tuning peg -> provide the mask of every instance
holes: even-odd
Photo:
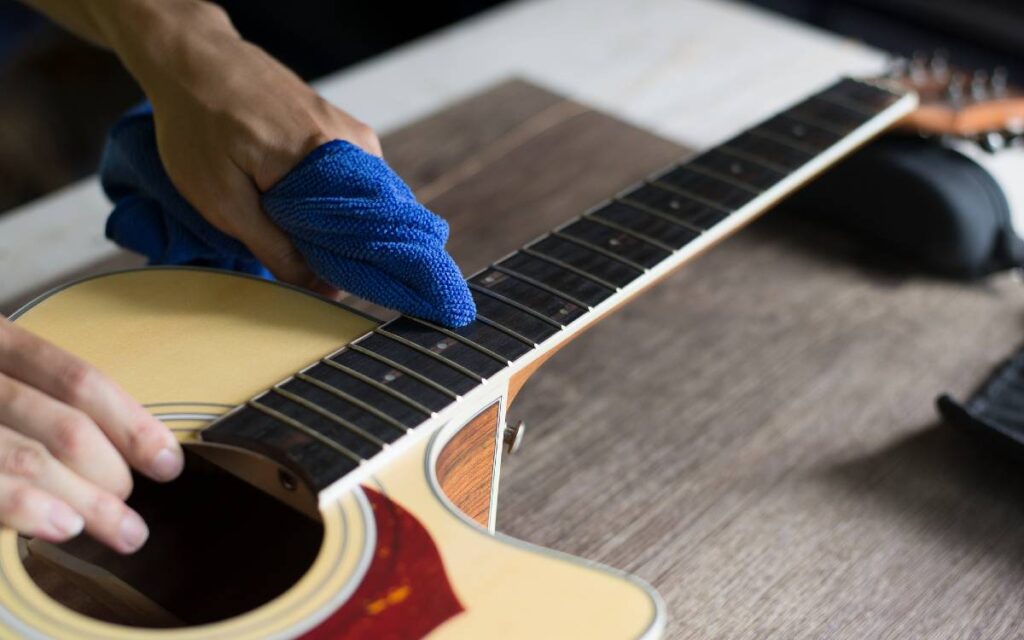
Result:
[[[949,76],[949,52],[945,49],[941,48],[935,50],[932,54],[929,63],[930,72],[933,78],[938,81],[943,82],[947,80]]]
[[[928,56],[922,52],[918,51],[913,53],[909,67],[909,74],[912,83],[916,85],[923,85],[927,83],[929,79],[928,60]]]
[[[988,72],[983,69],[976,69],[972,75],[970,91],[972,100],[977,101],[981,101],[987,99],[989,95],[989,77]]]
[[[886,62],[886,69],[884,73],[885,77],[892,79],[902,79],[907,76],[909,64],[909,61],[904,56],[891,56]]]
[[[961,72],[954,72],[946,86],[946,97],[950,105],[954,110],[958,110],[963,106],[964,100],[964,89],[967,81],[965,75]]]
[[[1009,145],[1009,137],[1002,131],[993,131],[982,134],[978,137],[976,141],[979,146],[984,150],[990,153],[994,153],[1004,149]]]
[[[1003,98],[1007,96],[1008,90],[1008,70],[1004,67],[1000,66],[993,69],[990,82],[993,95],[998,98]]]

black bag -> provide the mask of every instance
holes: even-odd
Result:
[[[959,278],[975,278],[1024,264],[1024,243],[1013,228],[1008,201],[1000,186],[989,172],[972,159],[931,139],[894,135],[875,140],[793,196],[789,205],[803,214],[828,220],[910,259],[928,270],[944,276]]]

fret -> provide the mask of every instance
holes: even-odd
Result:
[[[468,286],[471,292],[498,301],[538,320],[556,329],[563,329],[564,325],[556,321],[552,320],[543,314],[523,304],[509,298],[504,295],[469,281]]]
[[[618,196],[630,205],[641,207],[646,211],[667,217],[701,232],[709,229],[729,215],[719,209],[708,205],[700,201],[655,184],[647,184]]]
[[[533,314],[501,301],[494,297],[475,290],[471,286],[471,290],[477,307],[478,319],[500,329],[529,342],[534,346],[542,342],[558,331],[558,327],[546,318],[539,318]]]
[[[595,306],[612,295],[616,289],[586,277],[545,260],[537,258],[523,252],[518,252],[493,266],[498,269],[509,269],[513,275],[526,278],[531,282],[548,287],[553,292],[566,298],[589,307]]]
[[[584,314],[586,307],[566,299],[542,288],[528,283],[523,280],[507,274],[493,268],[489,268],[470,278],[470,285],[484,293],[500,296],[504,301],[513,303],[522,309],[546,319],[561,327]]]
[[[555,258],[546,255],[524,246],[518,253],[530,256],[549,263],[563,269],[574,273],[614,291],[621,290],[618,286],[602,279],[596,276]]]
[[[772,138],[755,135],[749,132],[745,132],[717,147],[722,152],[742,158],[759,162],[783,172],[793,172],[814,158],[814,154],[778,141]]]
[[[388,416],[407,430],[417,426],[434,413],[419,403],[403,395],[394,395],[365,380],[358,378],[356,374],[332,359],[325,358],[301,374],[305,376],[298,382],[307,386],[298,388],[291,381],[281,386],[312,400],[337,414],[372,432],[385,441],[395,440],[401,433],[391,434],[392,427],[388,424],[383,425],[388,429],[381,429],[380,422],[371,415],[348,406],[342,399],[316,386],[310,379],[362,400]],[[432,399],[440,394],[430,389],[429,394],[420,395],[427,401],[434,401],[434,408],[441,404],[444,408],[453,400],[443,395],[440,403]],[[333,356],[339,357],[348,351]]]
[[[846,135],[867,121],[869,117],[858,111],[831,101],[821,99],[816,97],[812,97],[787,110],[785,114],[794,119],[810,123],[835,132],[842,135]]]
[[[441,393],[396,370],[390,368],[376,360],[353,351],[344,351],[328,358],[322,359],[319,364],[327,369],[316,368],[306,371],[317,374],[316,379],[351,395],[354,388],[366,394],[366,387],[373,391],[382,393],[399,404],[385,403],[387,413],[401,422],[407,429],[420,423],[424,418],[433,415],[435,411],[443,408],[451,402],[450,396]],[[378,396],[374,406],[381,407]],[[411,413],[401,408],[411,409]]]
[[[252,401],[253,406],[262,411],[269,409],[284,417],[294,422],[291,426],[312,431],[314,435],[326,443],[337,448],[342,452],[353,457],[359,461],[364,461],[379,452],[382,447],[356,433],[337,421],[290,399],[285,395],[272,390]]]
[[[877,112],[875,108],[857,101],[850,96],[841,91],[827,91],[814,96],[818,99],[842,106],[852,110],[862,115],[866,120],[874,116]]]
[[[432,383],[459,396],[473,389],[483,379],[461,370],[437,354],[418,350],[414,347],[378,333],[373,333],[350,344],[349,348],[371,355],[418,376],[420,381]]]
[[[590,310],[593,306],[572,296],[553,288],[546,284],[516,271],[514,269],[496,264],[492,264],[489,268],[516,280],[521,281],[532,286],[545,291],[559,299],[565,300],[577,306],[586,310]]]
[[[409,431],[409,427],[389,414],[353,395],[303,373],[297,373],[292,381],[287,382],[279,387],[306,399],[338,416],[347,420],[386,443],[392,442]]]
[[[892,92],[874,85],[850,79],[844,78],[831,87],[822,92],[819,96],[823,99],[839,100],[849,105],[856,105],[868,115],[874,115],[898,101],[900,96]]]
[[[756,194],[746,189],[689,168],[684,165],[675,168],[654,178],[653,182],[658,186],[692,197],[721,210],[725,213],[729,213],[741,207],[754,198]]]
[[[628,227],[623,226],[613,221],[604,218],[585,215],[583,216],[589,220],[635,237],[649,244],[653,245],[671,253],[676,249],[670,245],[665,243],[658,239],[647,236]]]
[[[713,149],[702,154],[687,165],[720,176],[735,182],[755,191],[760,192],[768,189],[786,177],[786,173],[777,171],[758,162],[740,159],[716,149]]]
[[[558,230],[559,237],[566,237],[584,242],[587,246],[594,247],[608,255],[622,259],[632,266],[639,266],[645,270],[658,264],[669,256],[671,252],[641,240],[633,235],[625,233],[587,219],[582,218]]]
[[[322,406],[297,394],[281,386],[271,388],[272,393],[282,396],[288,400],[305,408],[341,426],[374,445],[379,450],[385,448],[388,443],[350,421],[328,410]]]
[[[374,328],[374,333],[401,344],[437,362],[439,362],[457,371],[463,375],[478,383],[486,382],[486,378],[463,366],[445,357],[431,349],[424,347],[401,336],[392,333],[381,327]],[[449,338],[453,344],[458,344],[458,342]]]
[[[813,155],[819,154],[839,141],[843,136],[811,124],[793,119],[781,114],[753,128],[748,132],[754,135],[768,137],[805,151]]]
[[[325,359],[304,373],[335,388],[365,400],[410,428],[419,424],[426,418],[450,404],[453,399],[446,393],[442,393],[423,383],[374,359],[353,351],[346,350]]]
[[[237,447],[265,455],[298,475],[315,491],[320,491],[359,466],[359,462],[322,442],[305,431],[295,428],[273,416],[247,405],[243,406],[221,418],[201,432],[204,441]]]
[[[526,250],[558,261],[620,288],[629,284],[643,273],[645,267],[626,262],[614,256],[609,256],[602,252],[554,235],[549,235],[526,246]]]
[[[432,356],[441,358],[465,375],[469,376],[478,381],[482,381],[505,368],[508,363],[503,360],[497,360],[491,356],[465,344],[456,337],[449,336],[414,322],[400,318],[381,327],[377,331],[383,335]]]
[[[382,354],[366,348],[356,343],[350,343],[347,349],[376,361],[396,373],[400,373],[410,377],[440,393],[447,396],[452,400],[456,400],[460,397],[459,393],[450,389],[446,386],[415,370]]]
[[[532,350],[534,343],[523,336],[510,333],[507,329],[495,327],[486,320],[480,318],[466,326],[456,329],[443,329],[447,333],[456,334],[481,348],[485,348],[509,362],[513,361]],[[441,330],[441,328],[420,319],[415,320],[436,329]]]
[[[403,325],[407,322],[427,328],[452,338],[504,365],[510,365],[513,358],[498,353],[479,341],[473,340],[458,329],[454,330],[443,327],[423,319],[410,317],[401,317],[389,323],[389,327],[396,325]],[[494,330],[484,325],[477,325],[470,323],[472,328],[469,333],[492,332],[496,336],[520,348],[524,348],[522,344],[499,331]],[[519,355],[526,352],[522,350]]]
[[[620,227],[629,229],[642,238],[656,238],[661,246],[674,251],[686,245],[700,235],[700,230],[686,222],[670,216],[634,206],[622,201],[614,201],[585,214],[590,218],[612,223]]]

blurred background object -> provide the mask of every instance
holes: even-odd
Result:
[[[13,0],[0,0],[0,212],[49,192],[95,171],[106,130],[119,114],[143,96],[112,55],[95,49],[71,36]],[[1018,37],[1024,27],[1024,4],[1010,0],[753,0],[753,4],[903,55],[940,48],[949,51],[952,64],[968,68],[1006,66],[1011,78],[1024,77],[1024,40]],[[390,5],[375,3],[342,3],[335,0],[293,0],[285,13],[266,3],[220,0],[243,35],[264,47],[307,79],[321,77],[498,4],[504,0],[445,0],[424,5],[409,4],[396,13]]]
[[[951,53],[952,62],[958,66],[970,68],[1008,67],[1012,76],[1020,77],[1024,70],[1024,41],[1019,34],[1024,33],[1024,4],[1016,0],[748,0],[753,3],[820,28],[863,41],[878,48],[908,57],[917,51],[947,50]]]

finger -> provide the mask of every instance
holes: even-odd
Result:
[[[223,176],[226,182],[224,189],[232,195],[228,202],[219,203],[220,210],[217,216],[230,221],[231,228],[227,231],[248,247],[253,254],[279,279],[290,284],[307,288],[315,281],[315,276],[304,259],[284,232],[271,221],[263,211],[256,188],[249,177],[235,166]]]
[[[171,431],[127,394],[119,385],[82,360],[4,320],[0,325],[0,373],[25,383],[86,414],[101,430],[131,466],[157,481],[168,481],[179,475],[185,462],[179,443]]]
[[[84,519],[64,502],[51,496],[23,479],[0,474],[0,523],[12,528],[25,535],[36,537],[52,542],[63,542],[81,533],[84,526]]]
[[[83,519],[84,529],[93,537],[121,553],[131,553],[139,549],[148,537],[148,529],[140,516],[115,495],[98,487],[76,474],[54,458],[42,444],[6,428],[0,428],[0,475],[12,477],[25,482],[62,501]]]
[[[17,432],[41,443],[59,460],[84,478],[124,498],[131,493],[132,481],[127,464],[99,427],[84,412],[59,402],[47,395],[21,382],[0,374],[0,423]]]

